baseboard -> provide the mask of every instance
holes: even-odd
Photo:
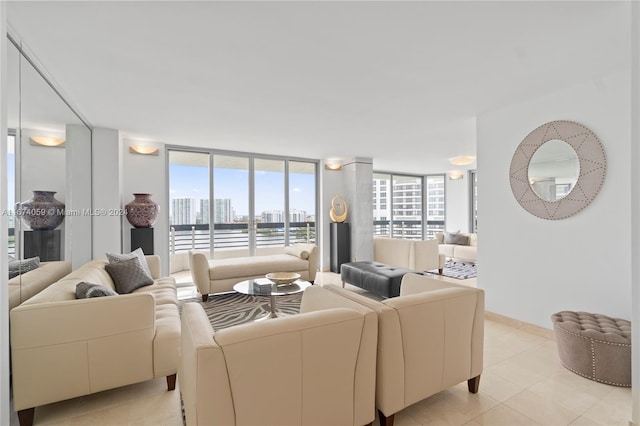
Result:
[[[489,320],[522,330],[551,340],[555,340],[555,334],[553,330],[542,327],[522,321],[495,313],[489,311],[485,311],[485,318]]]

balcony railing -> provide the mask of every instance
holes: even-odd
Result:
[[[186,225],[170,225],[170,251],[173,255],[178,252],[192,250],[211,250],[210,224],[190,224]],[[214,250],[219,250],[249,247],[249,225],[245,223],[215,223],[213,237],[214,245]],[[258,223],[256,231],[256,247],[270,247],[285,246],[285,223]],[[316,237],[315,222],[290,222],[289,227],[289,243],[315,243]]]
[[[423,239],[422,232],[422,221],[418,220],[393,220],[393,238],[418,239]],[[428,220],[426,225],[424,238],[434,238],[436,233],[444,231],[444,221],[440,220]],[[391,236],[391,221],[387,220],[377,220],[373,222],[374,230],[374,236]]]

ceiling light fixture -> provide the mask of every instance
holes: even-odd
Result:
[[[45,136],[35,136],[29,138],[31,145],[51,147],[64,147],[65,141],[64,139],[60,138]]]
[[[342,169],[342,163],[336,160],[327,160],[325,163],[325,169],[328,170],[334,171],[338,171]]]
[[[159,155],[159,148],[150,146],[137,145],[133,145],[128,148],[131,153],[143,155],[155,155],[155,156]]]
[[[463,178],[464,176],[464,172],[460,170],[454,170],[448,172],[449,179],[454,180],[458,180]]]
[[[468,165],[472,163],[476,160],[476,156],[459,156],[457,157],[449,158],[449,160],[450,164],[460,166]]]

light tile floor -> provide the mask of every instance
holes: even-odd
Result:
[[[484,369],[478,394],[470,394],[464,382],[413,405],[397,414],[395,424],[399,426],[422,425],[580,425],[628,425],[631,415],[631,390],[597,383],[576,375],[563,368],[558,360],[555,342],[547,333],[536,332],[525,324],[514,326],[488,318],[485,322],[485,346]],[[35,425],[182,425],[179,392],[166,392],[166,381],[162,378],[36,408]],[[340,283],[338,274],[319,273],[316,284]],[[198,296],[193,287],[180,287],[179,294],[181,298]],[[475,279],[463,282],[475,287]],[[15,416],[10,424],[17,425]],[[354,291],[362,290],[349,286]]]

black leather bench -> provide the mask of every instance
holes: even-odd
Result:
[[[400,287],[403,276],[407,273],[416,272],[409,269],[396,267],[373,261],[359,261],[346,263],[341,265],[341,279],[343,283],[348,283],[364,289],[372,293],[385,298],[396,297],[400,295]]]

